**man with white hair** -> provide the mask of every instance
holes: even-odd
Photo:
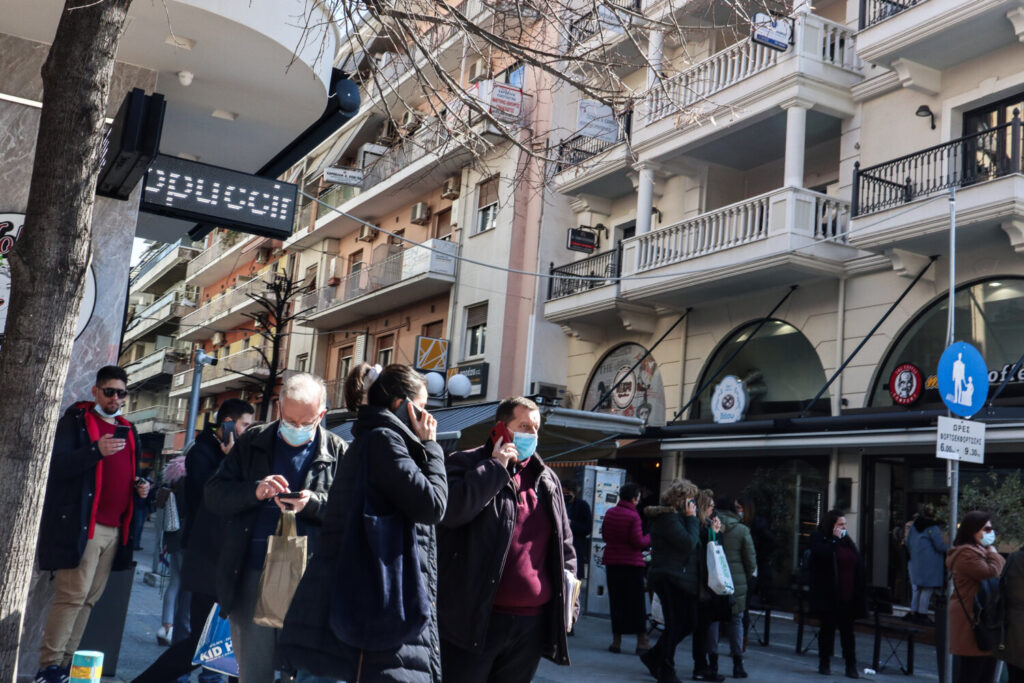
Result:
[[[262,426],[251,428],[241,435],[217,471],[206,484],[204,502],[211,511],[224,517],[226,524],[216,577],[217,595],[222,615],[229,615],[234,649],[244,683],[273,683],[276,629],[253,624],[253,612],[257,601],[259,582],[267,550],[267,538],[275,533],[282,510],[290,510],[296,513],[299,534],[307,536],[307,551],[311,556],[315,552],[328,495],[345,442],[322,427],[321,422],[326,411],[326,389],[323,380],[306,373],[296,373],[287,378],[280,391],[278,402],[280,419]]]

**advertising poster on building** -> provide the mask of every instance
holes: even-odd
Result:
[[[652,356],[644,357],[646,349],[639,344],[627,343],[615,348],[604,357],[594,370],[587,388],[582,409],[591,411],[600,399],[614,386],[612,394],[602,402],[596,411],[643,419],[650,426],[663,426],[666,422],[665,394],[660,372]],[[642,359],[634,371],[630,369]]]
[[[580,136],[594,138],[613,143],[619,139],[619,129],[612,108],[595,100],[581,99],[578,105],[577,126]]]

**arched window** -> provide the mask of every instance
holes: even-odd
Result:
[[[994,277],[986,280],[958,286],[955,297],[955,340],[971,343],[981,352],[989,369],[990,394],[995,389],[1024,352],[1024,277]],[[922,311],[903,331],[879,367],[868,397],[868,406],[911,405],[896,400],[890,392],[890,381],[896,367],[912,364],[920,373],[925,387],[913,407],[919,408],[925,405],[942,406],[934,381],[939,359],[947,344],[948,295],[943,295]],[[1024,397],[1024,373],[1017,372],[1009,381],[999,398]],[[897,386],[896,395],[903,396]]]
[[[746,417],[800,412],[825,383],[826,379],[822,365],[814,348],[804,335],[792,325],[780,320],[768,320],[715,378],[691,409],[690,418],[712,418],[711,402],[715,386],[729,375],[737,377],[746,388],[748,397]],[[719,346],[706,363],[697,386],[702,386],[709,378],[750,336],[761,321],[754,320],[738,328]],[[808,414],[831,414],[827,392]]]

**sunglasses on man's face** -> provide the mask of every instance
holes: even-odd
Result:
[[[128,394],[127,390],[122,389],[108,388],[102,388],[101,391],[105,397],[110,398],[114,397],[115,395],[119,398],[125,398]]]

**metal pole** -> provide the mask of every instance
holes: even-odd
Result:
[[[949,201],[950,211],[950,239],[949,260],[950,264],[947,336],[947,347],[954,343],[955,319],[956,263],[956,195],[955,186],[951,188]],[[957,533],[959,460],[951,459],[947,461],[947,476],[950,489],[949,500],[949,538],[951,544]],[[945,662],[943,677],[944,683],[953,683],[952,672],[952,655],[949,648],[949,627],[947,618],[943,640],[945,644],[944,658]],[[946,596],[948,605],[951,598],[950,587],[947,585]],[[947,410],[947,416],[951,415]]]
[[[193,374],[191,391],[186,419],[185,432],[185,439],[184,446],[191,444],[194,438],[195,424],[197,419],[200,390],[200,386],[202,379],[203,365],[199,360],[199,355],[202,351],[197,349],[194,354]]]

